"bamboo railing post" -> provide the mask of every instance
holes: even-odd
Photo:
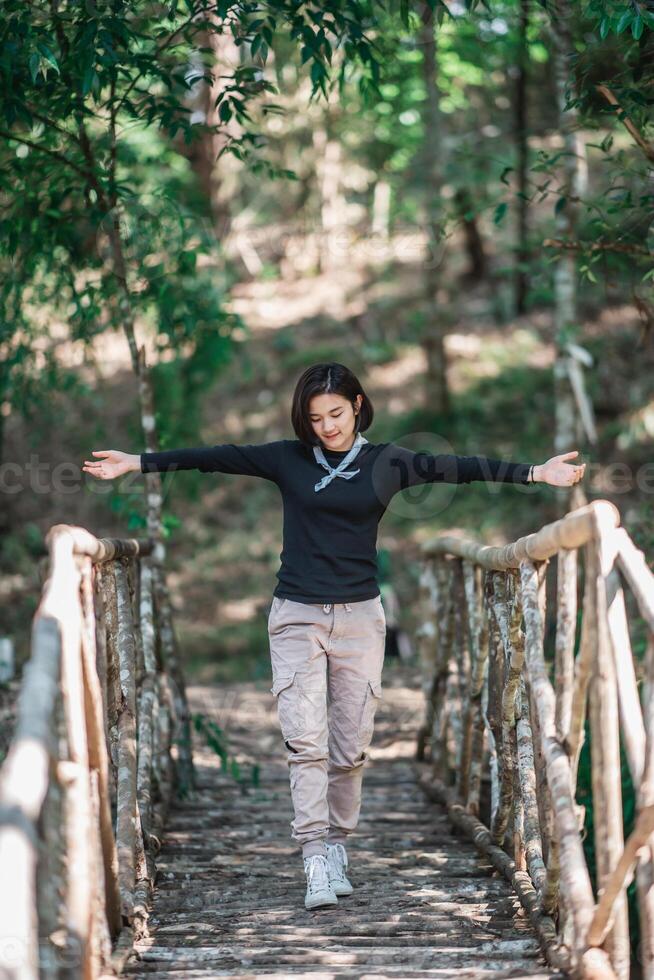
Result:
[[[453,562],[452,570],[453,580],[452,586],[453,604],[453,633],[452,656],[454,671],[450,671],[450,676],[456,679],[449,699],[451,723],[452,746],[451,759],[455,785],[460,785],[461,759],[463,740],[464,718],[469,700],[470,664],[467,631],[465,621],[465,596],[463,576],[462,561],[458,559]]]
[[[48,784],[39,819],[41,831],[36,877],[36,917],[38,925],[40,980],[60,980],[59,944],[58,939],[63,933],[64,920],[61,899],[63,893],[66,873],[66,856],[63,836],[61,830],[63,823],[63,789],[56,777],[56,768],[53,760],[56,756],[56,746],[63,753],[67,753],[67,740],[63,693],[59,684],[60,670],[59,653],[49,664],[54,669],[51,683],[55,689],[50,732]],[[25,669],[33,669],[39,663],[37,648],[48,652],[42,637],[38,637],[39,626],[37,620],[32,627],[32,639],[33,653]],[[27,701],[28,684],[23,674],[23,686],[21,692]],[[53,627],[58,630],[58,625],[51,621]]]
[[[646,736],[644,769],[637,800],[638,809],[642,811],[652,800],[654,793],[654,579],[642,551],[636,547],[623,528],[616,528],[613,533],[617,550],[617,564],[636,600],[639,612],[647,625],[649,632],[645,662],[644,707],[643,715]],[[637,870],[637,890],[641,928],[641,961],[644,980],[654,980],[654,842],[651,836],[648,845],[641,849]]]
[[[564,548],[557,555],[557,611],[555,649],[555,719],[557,736],[562,743],[570,728],[574,679],[574,652],[576,632],[577,592],[577,550]],[[564,932],[567,913],[563,899],[559,895],[560,861],[558,839],[553,825],[547,864],[547,877],[541,897],[543,911],[552,915],[558,906],[560,931]]]
[[[510,730],[511,744],[511,753],[513,760],[513,802],[512,841],[512,850],[516,869],[522,872],[528,871],[527,856],[525,845],[525,837],[526,809],[522,789],[520,771],[518,761],[518,742],[517,729],[514,725]]]
[[[139,716],[137,778],[137,794],[144,835],[148,838],[152,830],[154,808],[153,801],[153,776],[156,782],[159,759],[155,755],[155,708],[158,698],[156,669],[151,568],[145,560],[141,565],[141,576],[139,596],[139,610],[142,662],[142,675],[139,693]]]
[[[539,721],[549,784],[553,803],[561,852],[561,886],[565,892],[574,925],[573,936],[576,967],[582,975],[591,975],[583,966],[586,953],[586,936],[593,916],[594,902],[590,880],[579,835],[572,791],[571,773],[568,757],[556,736],[555,694],[547,676],[543,654],[543,633],[538,594],[538,573],[531,561],[527,560],[521,566],[521,589],[526,631],[525,651],[531,691]],[[608,960],[598,949],[592,956],[592,963],[609,977],[612,973]]]
[[[498,754],[500,762],[500,796],[498,809],[491,827],[494,843],[501,844],[508,828],[510,813],[514,798],[514,776],[517,766],[517,749],[514,731],[516,719],[516,693],[523,662],[523,648],[521,644],[514,648],[512,641],[510,604],[509,575],[505,573],[495,573],[492,597],[492,611],[496,621],[501,642],[502,680],[501,681],[499,739],[500,750]]]
[[[59,540],[61,551],[59,561],[69,584],[65,601],[58,611],[62,627],[62,664],[61,681],[65,696],[64,701],[69,753],[69,759],[58,762],[57,775],[64,788],[64,832],[66,836],[67,868],[65,903],[68,946],[67,953],[77,960],[76,967],[81,977],[87,978],[93,976],[93,951],[91,941],[91,917],[93,908],[95,831],[92,820],[88,741],[86,723],[85,682],[81,652],[82,644],[82,613],[80,599],[81,576],[71,543],[61,536]]]
[[[641,963],[644,980],[654,980],[654,839],[650,837],[647,846],[643,847],[637,869],[636,881],[638,898],[641,936]],[[645,766],[641,785],[638,796],[638,805],[639,811],[654,801],[654,633],[650,633],[645,662],[647,679],[644,718],[646,733]]]
[[[102,976],[111,965],[111,935],[110,928],[114,930],[113,921],[117,907],[114,903],[114,886],[117,892],[117,873],[110,883],[105,877],[106,867],[104,849],[104,841],[98,832],[94,836],[95,850],[93,856],[93,864],[96,896],[93,904],[91,930],[93,941],[92,945],[94,961],[93,962],[92,977]],[[91,785],[91,819],[94,826],[99,827],[102,819],[102,795],[100,787],[100,773],[96,768],[90,771]]]
[[[439,603],[439,620],[437,626],[437,642],[435,675],[434,722],[431,738],[431,762],[433,770],[447,785],[449,782],[449,758],[448,753],[449,731],[447,695],[449,684],[449,676],[453,637],[453,602],[451,584],[451,568],[449,562],[443,561],[441,570],[442,590],[442,603]]]
[[[540,821],[537,800],[537,784],[529,706],[524,675],[520,679],[518,695],[518,718],[516,727],[519,774],[519,783],[524,806],[525,847],[527,866],[532,880],[537,891],[542,894],[546,875],[543,853]]]
[[[530,720],[532,729],[532,733],[537,785],[537,799],[543,860],[547,863],[549,859],[553,814],[549,787],[547,779],[539,719],[533,700],[529,697]],[[538,584],[538,603],[542,626],[543,658],[545,657],[544,645],[546,617],[546,588],[547,582],[548,560],[544,560],[537,565]],[[527,684],[528,694],[531,687]]]
[[[135,652],[135,687],[138,691],[143,683],[144,665],[143,644],[140,617],[140,586],[139,565],[133,555],[125,559],[125,566],[130,602],[132,609],[132,616]]]
[[[102,701],[102,714],[106,752],[111,766],[110,756],[109,711],[107,680],[108,673],[106,641],[107,637],[104,610],[103,589],[102,584],[103,566],[100,562],[92,566],[91,582],[93,595],[93,609],[87,613],[92,617],[93,628],[95,635],[96,667]]]
[[[118,619],[113,561],[108,561],[102,566],[102,570],[99,588],[103,615],[102,622],[98,627],[97,633],[102,632],[106,663],[107,722],[110,774],[110,791],[112,810],[112,819],[115,825],[117,810],[118,778],[119,767],[118,736],[117,722],[119,707],[121,703],[120,674],[120,665],[117,650]]]
[[[491,802],[490,827],[496,826],[500,804],[500,781],[501,777],[500,762],[502,721],[501,716],[501,703],[504,680],[504,660],[499,629],[496,618],[489,614],[488,676],[485,714],[487,721],[487,729],[491,786]],[[490,605],[494,591],[495,585],[494,574],[487,577],[486,594]]]
[[[0,855],[2,862],[0,879],[6,885],[0,896],[0,975],[16,973],[26,980],[39,979],[37,900],[34,890],[37,880],[39,845],[36,824],[47,794],[52,743],[56,737],[55,713],[59,687],[58,681],[61,661],[61,636],[58,622],[48,611],[59,597],[59,592],[53,596],[54,584],[50,580],[46,585],[47,601],[42,601],[32,625],[31,647],[32,657],[24,670],[16,730],[0,773]],[[57,901],[50,910],[51,917],[47,924],[49,931],[56,921]],[[55,976],[56,964],[50,966],[50,974]]]
[[[128,590],[125,567],[122,559],[117,559],[113,564],[117,605],[117,621],[116,650],[119,663],[121,699],[118,709],[118,783],[116,836],[120,867],[121,912],[129,920],[133,913],[136,878],[136,821],[137,817],[136,782],[136,702],[135,679],[135,649],[131,605]]]
[[[467,808],[474,816],[479,816],[482,772],[484,755],[485,716],[484,693],[488,691],[486,683],[488,663],[488,616],[483,601],[483,572],[479,567],[475,568],[473,600],[477,610],[476,664],[473,675],[471,701],[473,712],[472,727],[472,736],[470,752],[470,772],[467,799]]]
[[[618,705],[616,673],[607,615],[606,576],[610,570],[603,553],[599,533],[593,544],[597,551],[597,559],[589,586],[593,590],[597,615],[597,640],[589,687],[589,712],[591,747],[593,818],[598,895],[604,889],[624,850]],[[630,956],[626,897],[622,895],[615,900],[613,928],[607,934],[604,945],[609,952],[613,968],[620,980],[627,980],[630,974]]]
[[[480,706],[481,687],[478,675],[480,658],[479,651],[479,613],[476,593],[474,568],[470,562],[463,561],[462,568],[464,594],[462,615],[464,619],[466,638],[469,651],[469,667],[466,691],[458,785],[458,794],[460,799],[467,803],[469,799],[472,758],[473,738],[476,716]]]
[[[117,935],[121,927],[118,879],[118,859],[113,831],[109,785],[109,762],[103,713],[104,709],[101,687],[97,672],[95,616],[92,575],[92,565],[90,557],[84,555],[79,561],[81,577],[82,609],[82,654],[84,675],[83,679],[85,694],[86,727],[88,734],[88,756],[90,769],[95,772],[97,783],[98,826],[103,864],[102,880],[105,893],[103,900],[111,934]]]
[[[436,672],[434,668],[436,656],[436,629],[435,624],[438,620],[438,611],[439,593],[437,577],[434,567],[436,559],[425,559],[420,570],[418,597],[418,605],[419,625],[415,633],[415,640],[423,673],[422,689],[425,701],[424,718],[417,735],[415,758],[420,761],[425,759],[427,743],[433,729],[434,719],[434,699],[436,695]]]
[[[564,739],[570,729],[570,723],[574,677],[574,654],[576,630],[577,598],[577,550],[564,548],[557,555],[557,614],[555,648],[556,725],[559,738]]]

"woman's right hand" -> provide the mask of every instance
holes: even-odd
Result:
[[[104,458],[92,461],[85,461],[82,470],[100,479],[113,479],[133,470],[140,470],[140,456],[115,450],[101,451],[92,451],[92,455]]]

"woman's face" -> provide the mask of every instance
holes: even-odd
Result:
[[[312,397],[309,404],[309,417],[314,431],[325,448],[341,451],[346,451],[350,449],[354,441],[354,430],[356,422],[356,416],[351,402],[340,394],[324,393]],[[355,405],[356,411],[360,411],[362,395],[358,394]]]

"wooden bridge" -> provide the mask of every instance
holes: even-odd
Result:
[[[230,743],[241,758],[256,760],[261,766],[260,786],[242,795],[233,778],[223,772],[219,758],[198,739],[194,752],[198,774],[198,799],[176,805],[170,814],[158,863],[159,874],[147,936],[139,941],[125,971],[131,977],[310,975],[326,977],[502,977],[555,975],[545,967],[536,938],[510,886],[477,851],[473,844],[454,834],[444,811],[430,803],[417,784],[413,763],[418,725],[424,713],[420,677],[416,671],[386,663],[383,702],[378,711],[370,764],[366,766],[361,822],[348,848],[355,891],[333,908],[307,912],[304,907],[305,879],[299,850],[289,837],[292,814],[287,770],[269,689],[265,684],[189,689],[190,709],[209,714],[230,732]]]
[[[654,577],[608,501],[596,501],[502,549],[444,536],[424,547],[418,664],[385,663],[384,692],[364,780],[361,822],[348,847],[354,892],[332,909],[305,910],[302,856],[290,837],[291,799],[273,700],[267,682],[186,688],[174,635],[165,580],[149,542],[97,539],[81,528],[57,526],[50,531],[43,594],[34,620],[31,658],[24,670],[16,733],[0,774],[0,978],[267,976],[356,977],[514,977],[654,978],[653,788]],[[592,751],[592,821],[576,799],[580,751],[587,737]],[[620,770],[622,744],[635,794],[635,817],[625,843]],[[636,876],[637,924],[627,916],[627,888]]]

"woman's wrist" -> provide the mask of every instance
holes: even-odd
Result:
[[[533,464],[531,471],[531,482],[541,482],[541,467],[537,464]]]
[[[131,454],[130,465],[130,471],[141,472],[141,454]]]

